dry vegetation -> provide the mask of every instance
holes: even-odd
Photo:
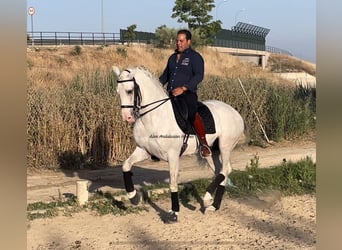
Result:
[[[129,66],[138,66],[142,65],[146,68],[158,75],[162,72],[165,66],[167,59],[173,51],[171,50],[153,48],[142,46],[141,47],[135,46],[127,47],[119,46],[97,47],[90,46],[86,47],[82,47],[82,52],[78,55],[73,55],[74,47],[68,47],[39,48],[39,50],[28,49],[28,75],[29,79],[34,78],[34,83],[36,86],[56,84],[64,84],[69,82],[78,74],[85,72],[91,72],[97,70],[109,72],[114,64],[122,68]],[[235,58],[215,51],[211,49],[202,49],[201,51],[206,63],[206,74],[218,76],[233,76],[246,74],[244,66]],[[253,68],[253,74],[260,74],[259,68]]]
[[[28,80],[36,86],[50,86],[54,84],[68,84],[78,74],[85,72],[92,72],[96,70],[109,72],[114,64],[122,68],[129,66],[138,66],[142,65],[157,75],[161,73],[165,66],[167,59],[172,52],[172,50],[154,48],[143,46],[136,46],[126,47],[118,45],[114,46],[101,46],[97,47],[91,46],[83,46],[80,55],[73,55],[74,47],[67,46],[63,47],[44,47],[35,49],[29,48],[27,54]],[[271,54],[268,66],[266,71],[258,67],[241,62],[236,58],[227,54],[219,53],[214,49],[210,48],[203,48],[199,50],[203,56],[206,64],[206,76],[213,76],[233,78],[240,77],[260,78],[261,77],[269,79],[275,83],[284,82],[284,80],[273,76],[270,72],[279,72],[280,69],[286,72],[303,70],[310,74],[315,75],[316,68],[313,64],[288,56],[283,55]]]
[[[285,55],[277,54],[272,54],[270,58],[269,59],[269,65],[268,67],[271,72],[283,73],[284,72],[301,72],[303,71],[311,75],[315,76],[316,74],[316,65],[312,63],[305,61],[299,59],[294,57]]]
[[[161,73],[172,50],[159,49],[145,46],[117,46],[54,47],[28,48],[27,54],[28,104],[28,167],[49,168],[63,167],[70,168],[78,168],[87,164],[98,166],[123,161],[134,147],[130,128],[121,120],[118,98],[115,91],[115,78],[111,71],[113,64],[123,68],[130,66],[143,66],[149,70],[157,76]],[[210,48],[200,48],[199,52],[203,55],[206,65],[205,78],[199,92],[200,100],[216,99],[229,103],[241,113],[251,128],[252,135],[255,140],[262,138],[260,127],[251,111],[251,106],[246,100],[236,79],[241,78],[253,103],[254,107],[271,138],[277,139],[301,135],[312,127],[312,121],[313,99],[310,91],[301,89],[294,100],[293,83],[277,77],[271,73],[281,65],[282,69],[289,69],[296,65],[295,69],[305,70],[310,73],[315,71],[314,65],[289,57],[284,57],[277,55],[271,55],[269,67],[265,71],[259,67],[244,63],[233,57]],[[302,95],[306,98],[297,98]]]

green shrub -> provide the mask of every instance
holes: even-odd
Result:
[[[233,170],[229,177],[231,185],[226,186],[227,195],[231,197],[238,198],[249,196],[253,196],[264,193],[278,191],[283,195],[291,195],[316,194],[316,164],[309,158],[303,159],[295,163],[293,162],[284,163],[280,165],[268,168],[261,168],[259,165],[259,160],[258,156],[254,156],[250,163],[245,170]],[[201,203],[201,197],[203,197],[207,188],[213,179],[199,179],[180,185],[180,196],[181,202],[186,204],[192,200],[196,200]]]
[[[231,180],[238,189],[239,193],[254,193],[258,191],[269,190],[278,190],[285,194],[289,195],[311,194],[316,192],[316,165],[309,157],[295,163],[293,162],[285,162],[281,165],[269,168],[259,168],[258,163],[253,165],[253,158],[251,161],[251,165],[246,167],[246,171],[233,171],[230,176]],[[232,193],[236,192],[237,190],[231,189]],[[258,160],[257,156],[254,160]]]
[[[250,130],[252,140],[256,143],[265,139],[256,115],[264,128],[269,139],[277,141],[283,138],[289,139],[303,135],[315,128],[316,100],[315,88],[307,88],[302,86],[294,87],[275,85],[264,79],[247,78],[242,80],[243,85],[247,95],[247,97],[243,91],[237,79],[228,78],[222,79],[215,77],[209,77],[201,85],[199,89],[199,100],[205,100],[216,99],[228,103],[240,113],[246,122]],[[247,102],[249,97],[251,103]]]
[[[117,48],[116,49],[116,53],[124,58],[127,58],[127,49],[124,47],[119,47]]]
[[[76,47],[75,45],[73,49],[70,53],[70,54],[76,56],[81,55],[82,51],[82,47],[78,45],[76,45]]]
[[[283,138],[291,138],[303,135],[315,128],[316,102],[315,88],[306,88],[298,85],[296,88],[288,87],[273,87],[269,88],[269,93],[267,103],[267,118],[268,122],[266,127],[267,131],[271,136],[273,140],[279,140]]]

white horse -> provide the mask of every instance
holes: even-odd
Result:
[[[134,124],[133,133],[137,146],[134,151],[124,163],[122,167],[125,187],[130,200],[134,205],[140,202],[140,194],[135,189],[133,185],[131,168],[134,163],[147,159],[152,155],[168,162],[170,177],[170,186],[172,206],[169,212],[169,222],[178,221],[179,204],[178,193],[178,178],[180,153],[183,143],[184,134],[177,124],[170,99],[166,91],[156,77],[146,70],[140,67],[135,67],[126,69],[120,72],[119,68],[113,66],[113,71],[118,77],[117,91],[120,97],[123,121],[124,120],[131,124]],[[216,128],[216,133],[206,135],[209,146],[213,145],[214,141],[218,139],[218,145],[220,153],[220,170],[213,181],[209,186],[203,200],[204,208],[215,211],[219,209],[222,198],[229,175],[232,170],[230,160],[232,150],[244,135],[245,129],[244,121],[238,112],[228,104],[215,100],[211,100],[203,102],[210,110],[213,116]],[[188,146],[182,155],[195,154],[198,150],[197,137],[193,136],[188,139]],[[215,169],[214,162],[212,157],[207,157],[206,159],[213,170]]]

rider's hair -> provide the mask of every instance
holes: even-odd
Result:
[[[177,35],[182,34],[184,34],[186,36],[186,40],[191,40],[192,36],[191,32],[190,31],[185,29],[182,29],[178,31],[177,34]]]

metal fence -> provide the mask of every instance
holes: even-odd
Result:
[[[57,46],[58,45],[105,45],[118,44],[127,42],[133,42],[151,44],[155,39],[155,34],[153,33],[135,31],[135,38],[131,41],[125,36],[126,30],[120,30],[120,33],[84,32],[27,32],[27,45],[32,45],[37,46],[48,45],[52,46],[53,45]]]
[[[45,45],[49,46],[68,45],[104,45],[121,44],[128,41],[127,40],[124,35],[126,30],[120,30],[120,33],[82,32],[27,32],[27,45],[32,46],[40,46]],[[247,34],[241,34],[227,30],[224,30],[215,37],[213,46],[222,47],[248,49],[266,51],[273,53],[292,55],[289,51],[274,47],[265,45],[265,38],[254,36]],[[133,42],[151,44],[156,38],[154,33],[142,32],[135,31],[136,36]]]
[[[215,36],[213,40],[214,42],[213,46],[222,47],[234,48],[245,49],[258,50],[265,51],[265,37],[257,35],[240,32],[230,30],[222,29]]]
[[[104,45],[117,44],[121,42],[120,33],[105,33],[97,32],[99,33],[89,32],[29,32],[27,35],[27,44],[30,45],[63,45]]]
[[[273,53],[282,54],[288,55],[292,56],[292,52],[291,54],[289,51],[275,47],[270,46],[266,46],[266,51]]]
[[[234,48],[245,49],[256,50],[265,51],[265,44],[256,43],[245,41],[232,40],[220,39],[214,39],[214,43],[213,46],[218,47]]]

